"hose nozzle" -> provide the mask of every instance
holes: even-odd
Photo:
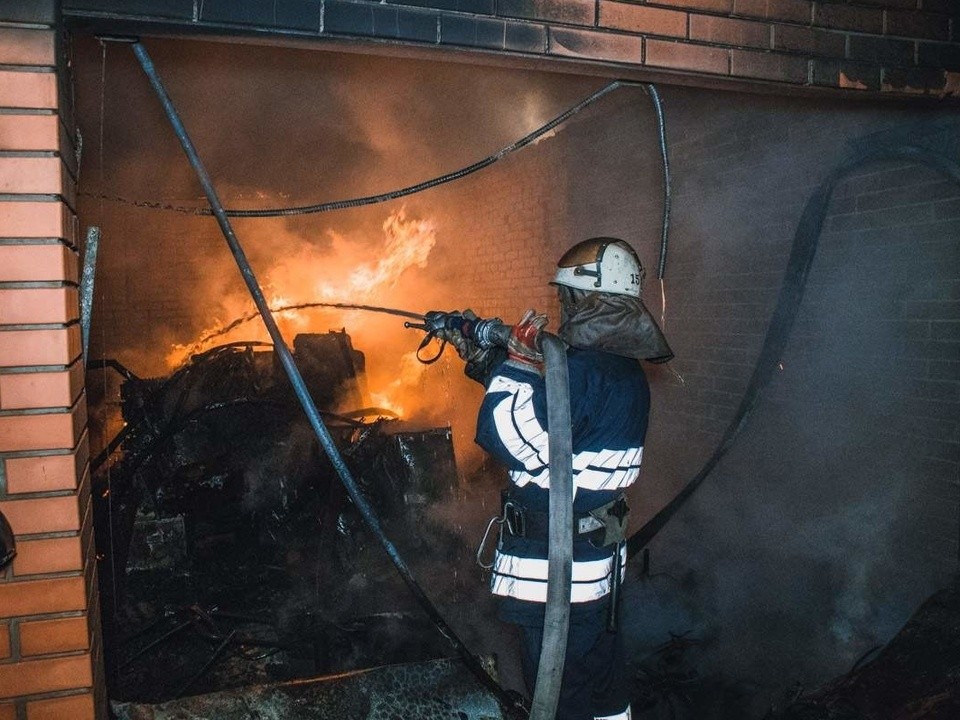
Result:
[[[457,337],[472,341],[481,349],[487,349],[496,346],[507,348],[511,333],[511,326],[505,324],[498,318],[482,319],[477,317],[470,311],[430,311],[424,314],[422,323],[404,322],[405,327],[424,331],[426,335],[418,349],[418,359],[426,365],[438,360],[448,341]],[[427,359],[421,358],[420,353],[435,337],[441,341],[440,351],[434,357]]]

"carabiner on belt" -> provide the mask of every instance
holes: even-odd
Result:
[[[501,516],[495,516],[491,518],[487,525],[479,546],[476,553],[476,562],[482,569],[487,570],[491,569],[494,564],[492,560],[489,564],[483,562],[482,557],[492,529],[496,525],[500,526],[500,532],[502,532],[502,525],[507,522],[506,509]]]
[[[521,536],[523,535],[522,520],[523,516],[521,508],[511,500],[507,500],[503,504],[502,514],[491,518],[485,530],[476,554],[476,563],[483,569],[488,570],[492,568],[494,563],[483,563],[482,556],[490,536],[491,531],[496,524],[499,528],[498,539],[498,548],[501,542],[504,525],[511,534]]]

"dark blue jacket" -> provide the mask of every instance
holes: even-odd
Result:
[[[620,495],[638,476],[649,412],[650,398],[646,377],[638,361],[602,352],[569,348],[568,352],[575,494],[574,511],[579,513],[604,505]],[[549,467],[545,380],[524,366],[507,361],[499,366],[491,376],[478,418],[476,442],[507,466],[511,481],[511,494],[525,507],[545,514],[549,507]],[[543,603],[546,595],[547,539],[504,536],[496,556],[491,582],[494,594],[526,602]],[[598,548],[583,540],[575,540],[572,603],[591,603],[609,593],[613,548]]]

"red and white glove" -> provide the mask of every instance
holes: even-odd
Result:
[[[536,371],[542,373],[543,369],[543,357],[540,347],[540,334],[549,321],[545,314],[537,314],[535,310],[531,309],[526,311],[520,322],[513,326],[508,343],[508,359],[529,366]]]

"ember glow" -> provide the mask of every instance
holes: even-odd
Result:
[[[331,242],[322,249],[300,242],[294,252],[287,252],[265,271],[257,271],[272,309],[318,301],[381,305],[419,311],[421,307],[406,307],[414,297],[419,304],[423,298],[415,289],[428,281],[422,276],[436,241],[436,225],[432,220],[408,217],[405,207],[387,216],[382,226],[383,236],[380,243],[359,243],[333,230],[327,231]],[[406,415],[413,404],[403,399],[405,394],[415,392],[423,367],[409,351],[420,339],[404,328],[400,320],[363,312],[330,308],[285,309],[274,314],[282,335],[290,343],[298,333],[320,333],[343,328],[349,333],[356,348],[368,355],[367,382],[370,389],[370,404]],[[214,318],[193,342],[174,345],[165,358],[170,370],[180,367],[193,355],[222,344],[237,341],[269,341],[269,336],[259,317],[247,322],[235,322],[256,312],[248,294],[238,292],[219,299]]]

